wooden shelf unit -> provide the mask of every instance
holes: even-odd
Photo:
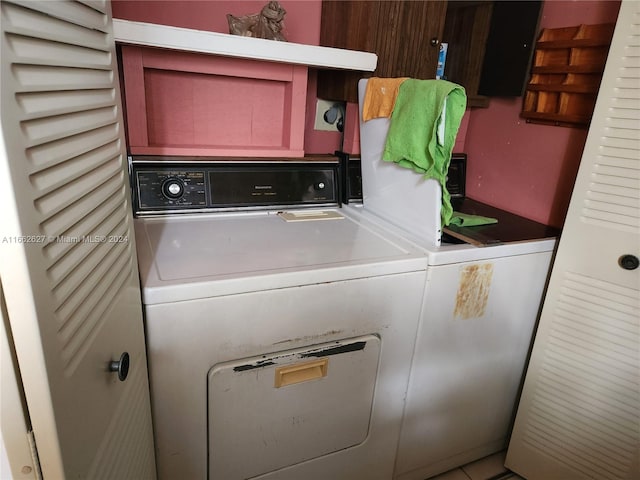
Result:
[[[535,49],[530,81],[526,89],[521,116],[532,122],[568,126],[588,126],[591,119],[615,24],[596,24],[543,30],[537,43]]]

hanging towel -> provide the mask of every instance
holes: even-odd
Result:
[[[443,80],[424,80],[408,79],[400,85],[392,115],[382,160],[398,163],[402,167],[413,169],[429,178],[434,178],[441,184],[443,193],[441,214],[443,227],[449,224],[453,211],[449,193],[446,188],[446,178],[452,151],[462,118],[466,108],[466,93],[462,86]],[[444,125],[444,135],[442,135],[442,125]]]
[[[367,83],[363,105],[363,121],[367,121],[375,118],[386,117],[390,117],[393,110],[400,86],[408,77],[394,78],[387,78],[371,77]]]
[[[460,212],[454,211],[451,218],[450,224],[463,227],[481,226],[482,225],[494,224],[498,222],[498,220],[494,218],[477,215],[465,214]]]

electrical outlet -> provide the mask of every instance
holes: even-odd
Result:
[[[338,120],[343,113],[338,113],[336,120],[332,124],[327,122],[324,118],[325,113],[330,110],[335,106],[340,105],[339,102],[327,101],[328,100],[317,99],[315,120],[314,127],[315,130],[326,131],[338,131],[337,124],[338,124]]]

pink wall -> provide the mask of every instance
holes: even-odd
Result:
[[[586,137],[587,129],[529,124],[519,117],[522,106],[522,98],[493,98],[488,109],[471,109],[465,117],[454,151],[466,151],[468,159],[467,193],[473,198],[538,221],[556,226],[563,223]],[[227,33],[226,13],[240,15],[258,12],[268,0],[113,0],[113,13],[116,18],[145,21]],[[540,28],[547,28],[615,22],[620,0],[547,0],[544,5]],[[318,45],[320,32],[321,0],[281,0],[281,4],[287,11],[284,32],[289,41]],[[315,110],[317,78],[315,70],[309,69],[304,143],[306,153],[331,153],[340,146],[340,135],[333,132],[320,132],[313,129]],[[357,136],[351,135],[345,144],[348,152],[357,153]],[[357,121],[351,107],[347,122]]]
[[[229,33],[226,14],[230,13],[236,16],[240,16],[259,12],[268,0],[132,0],[112,0],[112,7],[113,17],[117,18],[225,33]],[[287,12],[284,22],[284,28],[283,33],[289,42],[318,45],[320,33],[321,0],[297,0],[289,1],[283,0],[279,3]]]
[[[559,226],[563,224],[586,138],[587,129],[532,124],[519,117],[522,106],[522,98],[493,98],[488,109],[475,109],[471,111],[465,144],[465,149],[468,155],[467,194],[475,199],[543,223]],[[615,23],[620,1],[547,0],[543,7],[540,28],[553,28],[573,26],[583,24]]]
[[[224,33],[228,33],[227,13],[239,16],[259,12],[268,0],[112,0],[112,9],[114,18],[168,25]],[[284,22],[284,34],[288,41],[303,44],[318,45],[320,36],[321,0],[281,0],[280,4],[287,12]],[[316,131],[313,127],[315,118],[317,82],[317,71],[309,69],[304,143],[306,153],[332,153],[340,147],[341,135],[335,132]]]

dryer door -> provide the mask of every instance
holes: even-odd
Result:
[[[218,364],[211,369],[208,376],[209,408],[209,467],[211,480],[226,480],[245,479],[360,444],[367,438],[380,353],[380,340],[377,336],[369,335],[352,339]]]

